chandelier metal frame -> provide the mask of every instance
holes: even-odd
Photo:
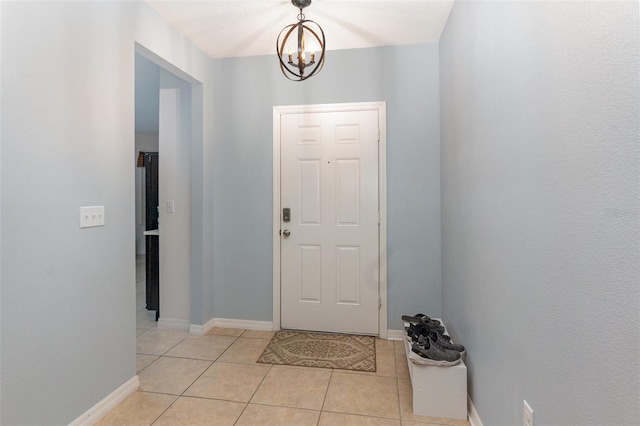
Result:
[[[298,22],[287,26],[281,30],[276,41],[276,51],[279,59],[281,71],[289,80],[296,81],[303,81],[311,77],[319,72],[323,68],[325,60],[325,36],[321,26],[314,21],[305,19],[303,9],[311,4],[311,0],[291,0],[292,4],[299,9]],[[315,52],[311,52],[309,61],[306,60],[305,43],[305,34],[311,34],[320,46],[320,57],[316,62]],[[295,57],[298,62],[293,62],[294,56],[292,51],[288,51],[288,59],[286,62],[283,58],[285,54],[284,50],[289,37],[297,28],[297,51]],[[304,74],[311,65],[315,65],[308,74]],[[315,30],[312,26],[316,26]]]

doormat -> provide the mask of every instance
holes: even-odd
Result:
[[[372,372],[376,372],[375,343],[375,338],[371,336],[351,335],[327,333],[287,331],[283,330],[276,333],[258,360],[257,363],[327,368]]]

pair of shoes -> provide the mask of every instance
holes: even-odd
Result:
[[[425,336],[429,335],[429,334],[434,331],[438,332],[444,336],[444,327],[440,325],[436,326],[432,326],[425,324],[410,324],[408,328],[406,329],[407,333],[407,340],[411,342],[417,342],[420,336]]]
[[[432,327],[436,327],[441,326],[441,321],[433,319],[423,314],[419,313],[413,316],[405,315],[402,316],[402,320],[411,324],[420,325],[420,324]]]
[[[412,349],[409,357],[415,364],[432,365],[454,365],[459,363],[466,351],[464,346],[452,343],[450,336],[446,335],[444,327],[439,321],[422,314],[417,314],[413,316],[403,315],[402,320],[410,325],[406,329],[407,337]]]
[[[444,350],[450,350],[454,351],[459,352],[461,356],[464,356],[466,352],[465,348],[463,345],[451,343],[450,337],[441,333],[437,331],[432,331],[428,337],[435,346]],[[420,336],[417,343],[424,345],[425,340],[424,336]]]
[[[453,350],[444,349],[440,347],[432,340],[430,336],[425,337],[421,337],[422,342],[413,342],[411,350],[409,354],[409,359],[415,364],[423,365],[446,366],[452,366],[461,362],[461,353],[457,351]]]
[[[413,316],[405,315],[402,316],[403,322],[409,323],[409,327],[407,329],[407,339],[411,342],[416,342],[420,335],[426,335],[433,331],[438,331],[443,335],[445,330],[440,321],[431,318],[423,314],[419,313]]]

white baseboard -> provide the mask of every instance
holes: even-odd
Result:
[[[469,395],[468,396],[468,420],[470,424],[470,426],[483,426],[478,414]]]
[[[190,323],[188,320],[180,319],[167,318],[159,317],[157,324],[157,329],[162,330],[175,330],[188,331],[190,328]]]
[[[387,340],[401,340],[405,339],[405,334],[404,330],[395,330],[389,329],[387,333]]]
[[[202,335],[206,334],[215,327],[228,328],[242,329],[260,331],[273,331],[273,323],[270,321],[260,321],[222,318],[213,318],[203,325],[191,324],[189,328],[190,335]]]
[[[90,426],[94,424],[121,402],[131,395],[136,392],[140,385],[138,376],[137,375],[130,379],[79,417],[70,424],[70,426]]]
[[[215,318],[208,321],[203,325],[191,324],[189,328],[189,334],[197,336],[205,335],[206,334],[212,329],[215,327]]]
[[[214,318],[214,327],[235,328],[251,330],[260,331],[273,331],[273,325],[272,321],[262,321],[244,320],[236,319]]]

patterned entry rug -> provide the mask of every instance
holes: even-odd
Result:
[[[376,372],[375,345],[375,338],[371,336],[349,335],[328,333],[288,331],[284,330],[276,333],[258,360],[259,363],[300,366],[304,366]]]

